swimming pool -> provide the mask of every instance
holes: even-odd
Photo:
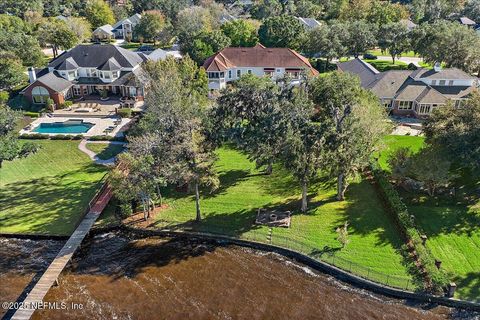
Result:
[[[40,123],[40,125],[35,128],[32,132],[39,133],[56,134],[54,133],[63,134],[76,134],[85,133],[92,128],[94,124],[86,122],[82,120],[66,120],[68,121],[49,123]]]

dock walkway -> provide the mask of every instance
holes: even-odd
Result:
[[[11,319],[20,320],[30,319],[38,305],[41,304],[50,287],[55,284],[59,276],[99,216],[108,203],[112,195],[110,188],[106,183],[92,200],[89,206],[89,210],[71,236],[36,284],[27,296],[23,302],[23,308],[17,309]]]

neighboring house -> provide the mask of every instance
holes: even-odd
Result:
[[[111,25],[107,24],[100,27],[99,27],[93,31],[92,36],[94,39],[99,40],[109,40],[113,38],[114,38],[114,33],[112,32],[112,28],[113,29]]]
[[[63,104],[65,100],[99,94],[100,91],[107,90],[109,95],[117,95],[121,97],[133,97],[137,100],[143,100],[144,92],[144,87],[141,80],[141,69],[140,64],[147,59],[144,55],[109,44],[94,44],[90,45],[79,45],[65,52],[50,62],[46,68],[39,70],[29,69],[29,77],[30,85],[21,92],[33,104],[44,104],[48,98],[52,98],[55,104]]]
[[[208,82],[209,89],[214,90],[225,88],[227,83],[238,79],[243,75],[248,73],[260,76],[266,76],[275,79],[283,78],[285,75],[289,75],[293,81],[300,81],[306,74],[311,75],[317,75],[318,73],[311,65],[307,59],[293,50],[286,48],[267,48],[258,43],[255,47],[227,47],[207,59],[203,66],[207,72],[209,83]]]
[[[220,23],[222,24],[233,21],[237,20],[237,18],[225,11],[221,16],[220,19]]]
[[[417,24],[416,24],[412,21],[409,19],[401,19],[400,22],[401,23],[407,27],[409,31],[410,31],[417,27]]]
[[[478,78],[472,76],[459,69],[454,68],[442,69],[438,64],[431,70],[420,68],[416,70],[392,70],[384,72],[380,72],[369,64],[359,59],[354,59],[347,62],[337,64],[339,71],[348,72],[356,75],[360,78],[361,86],[372,91],[379,99],[382,105],[390,109],[392,114],[405,116],[426,117],[436,108],[443,106],[449,101],[453,101],[456,106],[460,106],[462,101],[468,98],[472,91],[476,90],[478,83]]]
[[[133,31],[135,27],[139,22],[141,18],[141,15],[137,13],[128,18],[122,20],[113,25],[112,30],[115,36],[115,38],[132,39],[133,35]]]
[[[457,21],[462,24],[468,27],[470,27],[474,28],[476,26],[476,22],[467,17],[464,16],[459,18],[458,17]]]
[[[169,56],[171,56],[177,59],[181,59],[182,57],[180,51],[172,51],[160,49],[157,49],[149,53],[147,53],[147,58],[150,60],[156,61],[160,60],[164,60]]]
[[[321,23],[315,19],[313,18],[309,18],[295,17],[304,27],[305,29],[310,30],[311,30],[320,26],[321,26]]]

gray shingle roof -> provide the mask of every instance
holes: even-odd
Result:
[[[113,27],[111,25],[107,24],[99,27],[93,31],[94,34],[100,32],[107,33],[105,34],[113,35],[113,31],[112,33]]]
[[[368,85],[366,87],[376,94],[378,96],[384,98],[391,98],[395,96],[398,91],[409,77],[412,71],[406,70],[393,70],[388,72],[384,72],[377,75],[377,79]]]
[[[458,19],[461,24],[469,26],[475,26],[476,24],[476,22],[467,17],[463,16]]]
[[[50,72],[41,77],[37,79],[37,81],[57,92],[61,92],[71,87],[72,83],[69,81],[59,76],[58,76],[52,72]]]
[[[295,18],[300,21],[304,26],[305,28],[309,29],[313,29],[320,26],[321,24],[320,22],[313,18],[309,18],[297,17]]]
[[[127,23],[129,22],[134,24],[138,24],[141,18],[141,15],[137,13],[133,15],[132,16],[125,19],[119,21],[113,25],[112,29],[118,29],[124,22]]]
[[[70,57],[66,59],[55,69],[58,70],[74,70],[80,67],[78,65],[72,57]]]
[[[351,73],[357,75],[360,79],[362,87],[366,87],[376,80],[380,73],[374,67],[367,63],[357,58],[349,61],[337,64],[337,67],[342,71]]]
[[[412,73],[412,77],[416,79],[425,78],[432,79],[445,79],[468,80],[476,79],[476,78],[459,69],[455,68],[446,68],[448,69],[443,69],[439,71],[435,71],[434,69],[429,70],[425,69],[419,69],[415,71],[417,72]]]
[[[120,47],[109,44],[92,44],[90,45],[79,45],[63,53],[58,57],[50,62],[47,67],[49,67],[57,69],[64,61],[71,57],[76,62],[79,67],[85,67],[98,68],[105,64],[110,58],[114,58],[122,68],[131,68],[141,63],[143,60],[137,53]]]
[[[100,65],[99,70],[108,71],[117,71],[121,69],[121,67],[114,57],[113,57],[108,60],[101,66]]]

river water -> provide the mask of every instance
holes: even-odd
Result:
[[[277,255],[234,246],[221,245],[201,240],[169,239],[152,237],[141,239],[130,238],[124,234],[109,233],[93,237],[75,256],[71,265],[62,274],[59,287],[51,288],[45,300],[49,302],[63,303],[69,310],[38,310],[32,319],[303,319],[477,319],[473,314],[443,307],[423,306],[412,306],[405,302],[371,294],[365,291],[353,288],[325,275]],[[36,273],[46,266],[63,244],[57,241],[0,240],[0,301],[14,301]]]

